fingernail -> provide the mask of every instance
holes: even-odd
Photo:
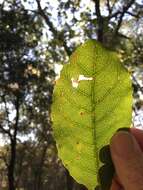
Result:
[[[117,132],[122,131],[130,132],[130,128],[122,127],[124,128],[119,128],[117,131]]]
[[[135,152],[136,145],[135,141],[133,137],[130,133],[124,131],[120,131],[118,132],[112,137],[110,146],[111,148],[111,152],[112,150],[113,154],[119,157],[126,158],[128,159],[133,152],[134,150]]]

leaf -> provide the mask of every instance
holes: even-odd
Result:
[[[57,144],[59,157],[62,159],[63,163],[73,177],[80,183],[86,185],[89,190],[93,190],[98,184],[97,177],[99,168],[103,165],[99,159],[99,151],[104,145],[109,144],[110,138],[117,129],[121,127],[130,127],[131,122],[132,102],[132,95],[131,84],[128,72],[125,69],[121,64],[116,53],[110,51],[94,40],[90,40],[75,50],[70,59],[70,63],[64,66],[60,78],[57,82],[54,91],[52,109],[52,117],[54,134]]]

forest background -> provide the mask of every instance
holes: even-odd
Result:
[[[120,56],[121,61],[131,74],[134,101],[133,104],[133,125],[139,128],[143,127],[143,0],[40,0],[0,0],[0,136],[0,189],[5,190],[86,190],[86,188],[78,183],[70,176],[68,171],[64,168],[60,159],[58,158],[56,146],[53,135],[50,116],[53,90],[57,76],[61,67],[68,62],[69,57],[76,47],[88,39],[95,39],[111,50],[117,51]]]

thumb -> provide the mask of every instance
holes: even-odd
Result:
[[[122,186],[123,186],[125,190],[143,190],[143,154],[134,136],[130,133],[129,132],[119,131],[112,137],[110,145],[112,159],[114,164],[117,176],[118,176]]]

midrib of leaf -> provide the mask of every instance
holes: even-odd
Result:
[[[92,59],[93,68],[93,72],[92,77],[93,77],[91,89],[91,97],[92,113],[91,115],[92,119],[92,125],[93,127],[91,128],[94,128],[93,133],[94,149],[95,165],[96,168],[99,168],[98,152],[98,149],[96,141],[96,129],[95,124],[96,120],[95,107],[96,102],[95,101],[95,85],[96,81],[95,76],[95,69],[94,56]],[[95,45],[93,49],[93,55],[95,51]]]

